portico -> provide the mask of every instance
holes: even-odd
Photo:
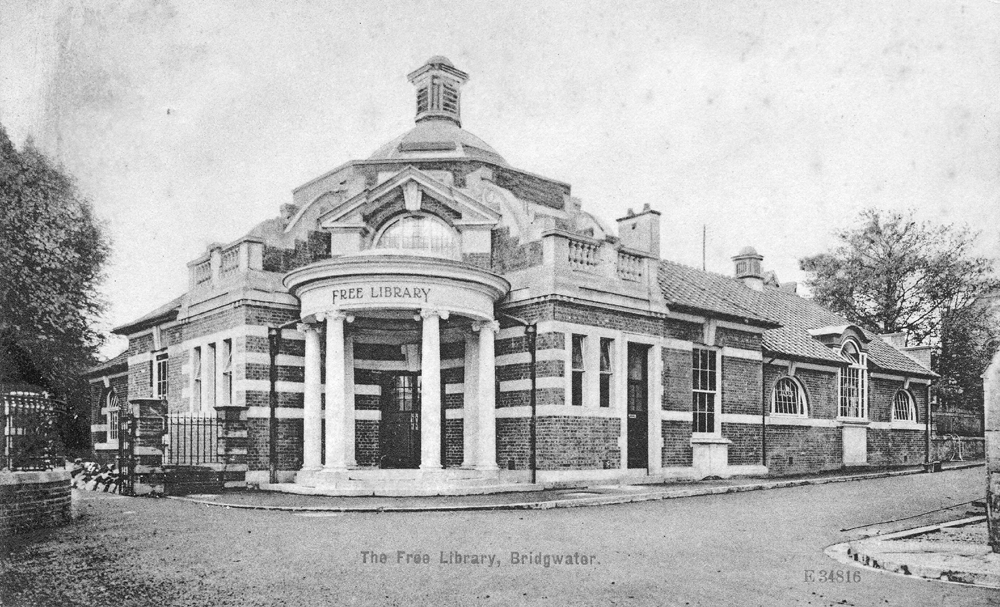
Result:
[[[500,325],[494,320],[494,304],[508,292],[509,284],[492,273],[458,261],[435,257],[379,251],[325,260],[296,270],[285,276],[285,284],[301,301],[302,321],[298,328],[305,335],[304,356],[303,466],[296,478],[296,484],[326,488],[349,487],[359,481],[411,480],[427,487],[458,480],[497,478],[495,405],[496,399],[494,340]],[[363,438],[370,452],[372,441],[378,442],[377,459],[358,464],[358,419],[379,424],[379,431]],[[443,458],[447,423],[461,420],[461,459],[447,466]],[[463,376],[461,384],[442,381],[442,341],[459,354],[449,353],[452,366],[447,372]],[[460,387],[461,407],[455,407],[455,387]],[[378,411],[369,405],[375,396],[379,397]],[[356,358],[354,348],[361,348],[367,352]],[[365,395],[355,395],[355,387],[364,388]],[[369,378],[360,384],[356,372]],[[372,356],[397,360],[370,360]]]

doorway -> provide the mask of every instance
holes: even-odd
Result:
[[[420,467],[420,374],[411,372],[386,374],[382,386],[381,421],[379,426],[380,468],[397,468],[414,469]]]
[[[627,467],[631,469],[636,468],[643,469],[648,467],[648,358],[649,346],[629,342],[627,356],[627,424],[626,431],[627,453]]]

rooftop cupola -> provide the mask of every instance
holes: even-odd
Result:
[[[408,79],[416,88],[416,123],[428,120],[448,120],[461,127],[460,111],[461,87],[468,79],[468,74],[455,68],[449,59],[442,56],[433,56],[424,65],[408,75]]]
[[[741,249],[732,259],[735,264],[735,277],[743,281],[745,285],[752,289],[759,291],[763,291],[764,281],[762,266],[763,256],[758,253],[753,247],[748,246]]]

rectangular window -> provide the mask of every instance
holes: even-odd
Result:
[[[571,365],[572,369],[572,385],[571,404],[574,406],[582,406],[583,399],[585,361],[584,350],[585,352],[585,336],[573,334],[572,339]]]
[[[192,411],[201,411],[202,407],[202,376],[203,372],[202,365],[202,352],[201,347],[194,347],[192,353],[192,386],[191,407]]]
[[[119,411],[115,409],[113,410],[109,410],[107,418],[108,422],[108,429],[107,438],[109,442],[118,440]]]
[[[840,400],[839,413],[840,417],[863,419],[867,418],[866,395],[866,377],[865,370],[856,366],[850,366],[841,370],[840,377]]]
[[[215,343],[209,343],[207,347],[203,360],[204,364],[203,383],[203,402],[206,410],[213,410],[217,402],[216,387],[216,378],[217,348]]]
[[[232,404],[233,400],[232,361],[232,340],[228,339],[222,341],[222,393],[223,405],[227,406]]]
[[[718,386],[717,377],[717,361],[716,352],[709,350],[695,348],[692,352],[692,397],[693,433],[716,433],[716,410]]]
[[[599,403],[600,407],[610,407],[611,400],[613,371],[613,350],[614,340],[609,338],[601,338],[600,341],[600,398]]]
[[[155,360],[155,396],[159,398],[164,398],[167,396],[169,387],[168,382],[168,354],[164,352],[156,355]]]

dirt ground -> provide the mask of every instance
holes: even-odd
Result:
[[[1000,597],[988,590],[910,580],[865,570],[857,582],[833,585],[809,582],[808,572],[845,567],[824,555],[825,546],[861,537],[862,530],[842,531],[858,525],[904,517],[975,499],[982,491],[981,469],[614,506],[534,511],[383,513],[278,512],[224,508],[163,499],[135,498],[80,492],[80,519],[65,527],[17,536],[0,544],[0,602],[5,606],[163,606],[518,605],[641,605],[894,606],[937,605],[972,607],[1000,603]],[[555,565],[512,563],[511,553],[594,555],[589,564]],[[499,566],[443,561],[453,553],[497,555]],[[427,555],[429,564],[406,563],[398,553]],[[366,551],[387,555],[385,563],[365,562]],[[919,518],[899,523],[907,527],[941,521]],[[933,515],[956,518],[954,510]]]

